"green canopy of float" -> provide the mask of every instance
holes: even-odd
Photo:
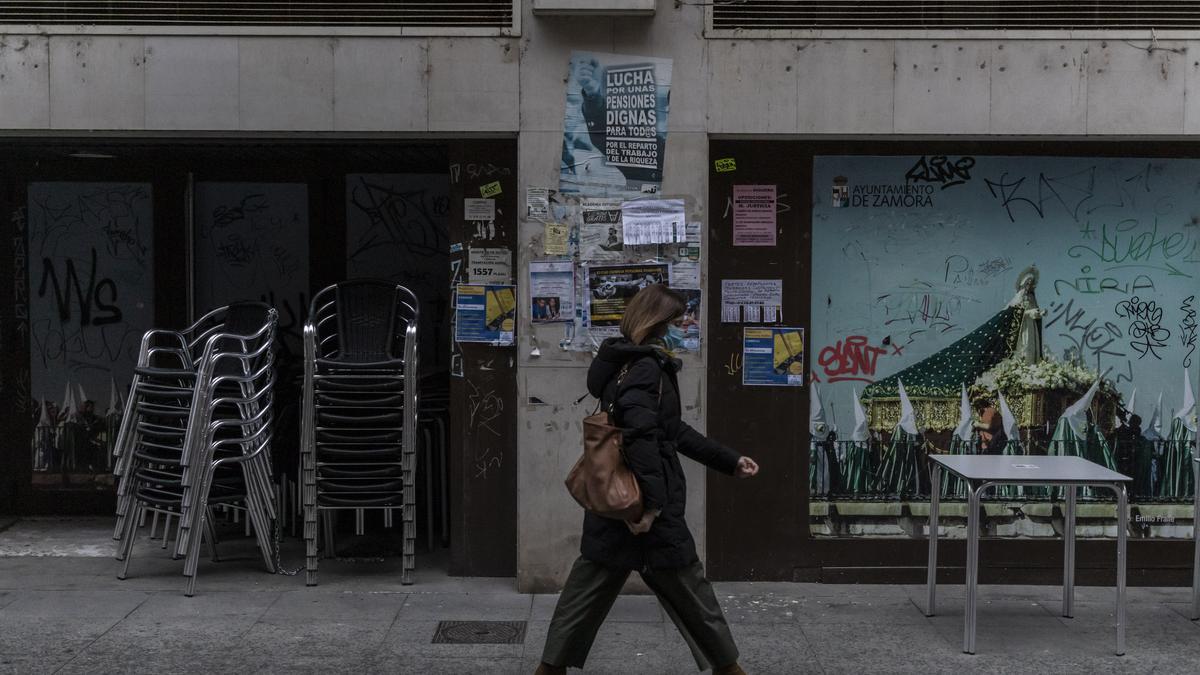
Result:
[[[976,329],[925,359],[869,386],[864,390],[863,400],[898,398],[898,382],[903,381],[909,397],[957,399],[962,385],[974,383],[978,377],[1013,354],[1020,329],[1023,310],[1019,307],[1006,307]]]

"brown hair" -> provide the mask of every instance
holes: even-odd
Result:
[[[686,308],[686,301],[683,296],[662,284],[647,285],[628,302],[620,327],[621,333],[634,344],[642,344],[647,338],[657,336],[663,326],[683,314]]]

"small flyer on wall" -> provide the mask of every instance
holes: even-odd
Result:
[[[702,331],[701,326],[702,309],[701,304],[701,290],[689,288],[681,289],[674,289],[685,297],[686,303],[684,314],[680,323],[680,327],[685,335],[681,351],[699,351]]]
[[[627,303],[637,292],[648,285],[669,283],[668,264],[663,264],[639,264],[591,266],[588,270],[588,292],[590,303],[590,324],[593,329],[609,327],[614,329],[604,334],[614,334],[623,317]]]
[[[617,199],[583,199],[581,204],[582,218],[580,237],[580,258],[586,261],[601,260],[617,261],[622,258],[624,248],[621,201]]]
[[[486,285],[458,284],[457,292],[455,340],[459,342],[482,343],[500,346],[505,346],[514,344],[516,311],[515,287],[510,285]]]
[[[471,283],[478,285],[499,285],[512,284],[512,253],[509,249],[499,248],[486,248],[470,247],[468,251],[468,276]]]
[[[573,263],[569,261],[533,261],[529,262],[530,290],[533,323],[573,322],[575,316],[574,301],[575,293]]]
[[[776,185],[734,185],[733,190],[733,246],[776,246],[776,218],[777,202]]]
[[[743,386],[802,386],[804,382],[804,329],[780,327],[745,327],[743,335]]]
[[[623,242],[627,245],[642,245],[666,243],[686,243],[686,225],[685,204],[683,199],[645,199],[624,202],[621,207],[621,218],[623,229]]]
[[[782,300],[783,292],[781,279],[723,279],[721,285],[722,322],[769,323],[782,321]]]

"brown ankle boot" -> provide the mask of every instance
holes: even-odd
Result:
[[[562,666],[555,666],[542,662],[537,668],[534,673],[534,675],[567,675],[567,668]]]
[[[747,675],[737,662],[721,667],[714,668],[712,672],[715,675]]]

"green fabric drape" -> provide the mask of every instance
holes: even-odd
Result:
[[[960,479],[943,471],[941,477],[940,495],[942,499],[967,499],[966,483]],[[963,441],[956,436],[952,436],[948,454],[953,455],[961,455],[974,454],[970,443]]]
[[[824,442],[814,440],[810,442],[809,475],[809,496],[825,496],[829,494],[831,474]]]
[[[1094,424],[1088,424],[1085,440],[1079,440],[1065,418],[1060,417],[1048,447],[1047,455],[1058,456],[1074,456],[1081,457],[1112,470],[1116,470],[1115,460],[1106,440]],[[1101,493],[1092,488],[1086,487],[1081,489],[1080,495],[1086,497],[1096,496]],[[1060,498],[1062,494],[1061,488],[1054,488],[1053,493],[1055,499]]]
[[[1189,497],[1194,494],[1194,477],[1191,464],[1193,454],[1191,447],[1194,434],[1183,424],[1182,420],[1175,418],[1172,422],[1168,438],[1164,443],[1164,451],[1160,460],[1160,480],[1158,488],[1158,496],[1176,498]]]
[[[869,443],[852,441],[845,444],[846,457],[842,473],[845,491],[849,494],[866,494],[874,491],[873,479],[876,469]]]
[[[1002,485],[996,489],[996,494],[999,498],[1006,499],[1024,499],[1028,490],[1031,497],[1038,488],[1034,487],[1029,488],[1019,485]],[[1005,445],[1001,453],[1004,456],[1023,456],[1026,454],[1019,440],[1010,438]]]
[[[921,485],[920,474],[922,470],[920,459],[919,439],[898,428],[893,433],[889,447],[884,451],[876,484],[876,491],[882,494],[903,497],[915,496],[919,494]]]

